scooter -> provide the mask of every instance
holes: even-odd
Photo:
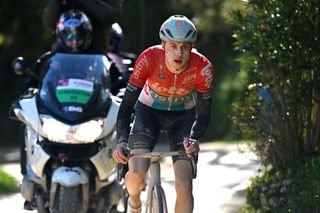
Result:
[[[117,115],[121,101],[121,96],[114,95],[110,91],[111,84],[110,69],[112,63],[104,55],[56,53],[45,62],[43,68],[44,73],[38,88],[34,88],[14,101],[11,108],[11,118],[18,120],[24,124],[24,139],[26,154],[26,171],[21,184],[21,194],[40,213],[52,212],[57,213],[126,212],[127,193],[123,183],[117,180],[116,163],[112,157],[112,153],[116,146],[116,133],[115,128]],[[35,77],[33,72],[26,66],[26,61],[21,57],[17,57],[13,62],[14,72]]]

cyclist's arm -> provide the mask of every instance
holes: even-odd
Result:
[[[142,53],[141,53],[137,60],[132,74],[127,85],[125,94],[123,99],[118,113],[117,124],[117,134],[118,144],[124,141],[127,142],[130,130],[130,123],[133,110],[135,104],[146,81],[147,81],[149,74],[149,70],[153,70],[152,64],[154,64],[152,58],[153,52],[152,48],[149,48]]]
[[[213,83],[213,68],[211,64],[208,59],[207,60],[204,56],[200,56],[200,66],[201,68],[197,76],[197,82],[196,113],[196,118],[191,129],[190,134],[190,138],[193,139],[199,140],[199,139],[205,132],[208,126],[210,119],[211,111],[212,93],[211,95]]]
[[[133,112],[134,106],[137,100],[142,89],[141,87],[136,86],[132,83],[128,82],[124,96],[121,104],[120,107],[117,118],[117,127],[116,125],[117,133],[117,137],[118,143],[125,142],[127,142],[130,130],[130,126],[131,118]]]
[[[205,132],[208,126],[210,120],[211,110],[212,99],[211,92],[205,93],[197,92],[196,107],[197,112],[195,121],[194,122],[190,132],[190,138],[193,139],[199,140],[199,139]]]

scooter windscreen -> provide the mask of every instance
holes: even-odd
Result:
[[[106,111],[110,101],[109,94],[110,84],[110,76],[109,69],[111,65],[106,56],[102,55],[80,54],[70,54],[58,53],[48,60],[44,67],[45,74],[40,87],[40,101],[50,112],[66,121],[74,122],[89,119]]]

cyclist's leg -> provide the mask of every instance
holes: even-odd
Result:
[[[153,119],[152,114],[148,107],[145,106],[138,102],[137,107],[135,113],[135,117],[134,122],[129,138],[129,147],[133,153],[138,153],[150,151],[154,148],[159,132],[158,128]],[[149,159],[133,158],[129,160],[129,170],[125,178],[125,183],[130,197],[129,201],[129,205],[133,207],[137,207],[141,206],[140,194],[144,186],[144,178],[148,170],[149,164]]]
[[[193,201],[194,203],[192,192],[192,174],[191,165],[189,161],[187,160],[181,159],[183,160],[178,160],[174,163],[175,185],[176,193],[177,195],[175,207],[175,212],[178,213],[188,213],[193,211]]]
[[[127,188],[128,193],[130,197],[128,202],[130,206],[134,208],[138,208],[141,206],[140,195],[141,192],[144,186],[144,178],[146,174],[148,169],[149,163],[148,159],[133,158],[135,159],[129,159],[129,169],[125,177],[125,184]],[[135,149],[135,153],[139,153],[149,151],[146,149]]]
[[[190,160],[186,155],[181,156],[173,157],[174,165],[175,183],[175,187],[177,196],[175,207],[175,213],[188,213],[193,211],[193,206],[192,183],[192,170]],[[194,111],[189,111],[179,120],[175,124],[172,129],[168,132],[170,147],[172,151],[180,150],[184,151],[184,147],[182,142],[185,137],[189,137],[191,128],[193,124],[194,120]]]

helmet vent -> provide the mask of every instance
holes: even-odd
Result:
[[[196,31],[194,31],[192,35],[192,38],[196,37]]]
[[[189,30],[185,36],[185,38],[188,38],[189,36],[192,32],[192,30]]]
[[[168,36],[172,38],[173,40],[174,38],[174,37],[171,32],[170,30],[166,29],[165,30]]]

